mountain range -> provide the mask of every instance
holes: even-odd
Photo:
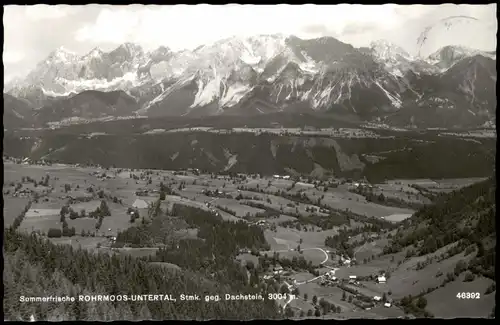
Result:
[[[102,120],[137,117],[233,115],[240,116],[282,112],[287,113],[317,112],[339,115],[355,116],[365,121],[376,121],[404,127],[469,127],[492,123],[496,115],[496,52],[485,52],[457,46],[445,46],[424,59],[411,56],[400,47],[383,40],[373,42],[370,47],[357,48],[331,37],[304,40],[294,36],[272,35],[262,35],[248,38],[229,38],[188,51],[173,51],[165,46],[150,52],[144,51],[138,44],[126,43],[109,52],[105,52],[97,48],[82,56],[63,48],[56,49],[24,78],[12,81],[4,88],[5,128]]]

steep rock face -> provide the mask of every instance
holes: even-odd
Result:
[[[448,69],[461,60],[470,57],[477,55],[482,55],[489,58],[494,59],[496,58],[496,53],[490,52],[481,51],[461,46],[446,46],[429,55],[427,61],[442,70]]]
[[[413,125],[422,112],[436,114],[447,109],[446,118],[453,114],[463,117],[450,120],[462,123],[469,114],[474,124],[490,121],[496,113],[496,71],[493,54],[452,46],[444,47],[425,60],[413,57],[401,48],[383,40],[373,42],[369,48],[356,48],[331,37],[303,40],[294,36],[263,35],[247,38],[229,38],[191,50],[175,52],[165,46],[147,53],[138,45],[126,43],[108,53],[96,48],[81,57],[63,48],[55,50],[23,80],[7,86],[7,92],[15,97],[27,100],[32,107],[39,108],[89,90],[104,92],[123,91],[137,102],[126,107],[137,107],[136,114],[153,116],[200,116],[226,114],[240,115],[303,111],[355,114],[367,120],[388,116],[386,121],[400,125]],[[58,111],[67,112],[59,116],[54,112],[50,118],[56,120],[72,117],[85,118],[77,115],[84,111],[72,108]],[[115,110],[102,107],[104,115]],[[122,109],[123,114],[130,114],[129,109]],[[419,123],[425,126],[427,117]],[[440,123],[445,117],[433,120]],[[95,112],[84,116],[99,115]]]
[[[389,117],[390,122],[409,126],[442,127],[468,127],[482,125],[490,121],[494,121],[496,114],[496,62],[491,59],[481,55],[471,56],[460,61],[442,74],[436,75],[421,75],[413,81],[415,88],[422,95],[414,102],[409,102],[405,108],[393,116]]]

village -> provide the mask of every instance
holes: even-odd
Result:
[[[66,244],[95,251],[112,252],[143,257],[156,252],[160,246],[145,247],[117,242],[118,234],[129,228],[150,222],[152,207],[159,202],[162,209],[169,210],[175,204],[195,207],[228,221],[242,222],[261,228],[270,247],[266,249],[241,248],[236,260],[249,270],[249,282],[253,271],[258,277],[259,283],[276,286],[278,293],[289,293],[288,298],[278,300],[284,310],[292,310],[295,315],[317,315],[316,311],[325,317],[338,319],[356,313],[370,313],[371,317],[403,317],[404,313],[398,304],[401,294],[397,282],[391,280],[391,274],[404,259],[404,255],[395,260],[380,255],[389,230],[375,232],[355,230],[371,225],[365,221],[373,220],[388,223],[396,223],[413,214],[411,209],[383,205],[368,201],[355,189],[364,188],[395,196],[403,190],[404,196],[413,195],[415,201],[419,193],[408,180],[382,184],[371,184],[365,180],[334,179],[322,180],[285,175],[208,174],[196,169],[180,171],[142,170],[79,165],[66,165],[26,159],[7,160],[4,193],[6,225],[13,222],[22,230],[47,236],[53,243]],[[337,235],[341,231],[351,231],[344,241],[353,247],[351,252],[328,246],[328,239]],[[418,186],[437,187],[442,190],[455,184],[418,181]],[[181,236],[196,236],[192,230],[184,229]]]

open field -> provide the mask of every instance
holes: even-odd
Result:
[[[156,248],[127,248],[124,248],[115,249],[113,250],[122,254],[129,255],[135,257],[143,257],[151,255],[154,255],[158,249]]]
[[[130,217],[127,213],[127,208],[118,204],[112,203],[108,203],[109,208],[112,216],[108,216],[103,219],[102,224],[100,231],[108,235],[116,236],[119,231],[122,231],[133,225],[130,221]],[[147,216],[147,211],[139,210],[140,217]],[[136,222],[140,222],[137,219]]]
[[[470,318],[483,317],[491,312],[495,304],[495,292],[488,295],[483,294],[486,289],[493,281],[484,277],[480,277],[471,282],[463,282],[463,274],[454,281],[449,283],[433,292],[429,294],[425,295],[428,303],[427,309],[436,317],[441,318]],[[479,293],[479,299],[461,299],[457,298],[457,294],[462,292]]]
[[[376,307],[370,310],[361,310],[351,303],[342,300],[343,290],[335,286],[321,286],[316,271],[321,275],[335,267],[335,276],[339,279],[348,279],[350,275],[363,276],[374,276],[389,271],[387,284],[379,284],[372,280],[348,286],[369,297],[386,295],[397,300],[410,294],[414,296],[431,287],[440,286],[445,276],[437,274],[451,272],[459,260],[469,261],[475,254],[459,254],[439,262],[433,262],[421,269],[416,269],[418,262],[424,262],[428,255],[404,259],[407,248],[398,253],[379,256],[389,241],[386,228],[368,233],[355,232],[356,226],[368,225],[368,221],[351,219],[344,227],[353,231],[345,241],[349,244],[367,239],[347,253],[350,258],[354,257],[357,263],[351,266],[338,266],[340,255],[346,253],[325,246],[325,238],[339,234],[338,225],[328,230],[321,222],[330,217],[328,213],[315,212],[322,219],[314,224],[301,224],[297,226],[283,227],[282,222],[297,220],[290,215],[312,216],[311,208],[319,209],[322,204],[336,210],[347,210],[361,215],[378,217],[396,223],[408,218],[415,212],[411,209],[397,208],[367,202],[363,196],[349,192],[349,182],[325,190],[319,185],[309,184],[306,179],[294,184],[289,180],[276,180],[270,177],[222,179],[209,174],[194,175],[191,171],[182,176],[166,171],[123,171],[115,178],[102,180],[93,172],[104,173],[115,176],[116,169],[49,167],[9,165],[7,174],[16,184],[21,177],[31,175],[38,181],[48,173],[50,177],[49,187],[36,189],[42,191],[54,188],[52,192],[43,195],[38,203],[34,203],[21,224],[20,230],[27,231],[40,230],[46,233],[51,228],[62,228],[59,214],[62,207],[76,198],[91,197],[89,202],[74,202],[69,205],[76,213],[85,210],[87,214],[100,206],[101,200],[105,200],[112,215],[104,217],[96,237],[80,237],[81,232],[94,231],[97,219],[88,218],[66,219],[69,227],[75,227],[76,236],[50,239],[54,242],[97,251],[124,254],[139,257],[151,255],[157,251],[157,247],[110,249],[110,241],[103,236],[116,236],[119,232],[140,224],[141,218],[131,223],[127,210],[138,198],[150,205],[159,199],[158,189],[161,182],[170,188],[173,195],[166,195],[161,204],[162,210],[171,209],[174,204],[181,204],[219,213],[225,220],[239,221],[260,214],[259,219],[266,219],[270,225],[264,227],[263,234],[272,249],[258,252],[270,256],[277,252],[280,258],[291,259],[302,256],[316,267],[323,263],[320,268],[297,271],[288,270],[286,282],[291,283],[296,280],[301,297],[291,302],[290,306],[296,311],[314,309],[310,299],[315,295],[341,307],[343,313],[325,315],[325,319],[341,319],[350,315],[378,318],[397,317],[402,315],[402,311],[395,307],[388,308]],[[428,310],[438,317],[453,317],[459,310],[462,316],[479,316],[492,309],[493,295],[484,296],[484,291],[490,284],[489,280],[480,278],[471,283],[464,283],[458,280],[426,295],[429,301]],[[443,181],[421,180],[399,180],[395,183],[377,184],[385,195],[403,199],[406,191],[416,195],[410,184],[417,184],[444,189],[476,180],[451,180]],[[477,304],[484,301],[485,307],[466,307],[466,301],[459,301],[446,307],[444,302],[456,301],[456,291],[460,286],[474,292],[473,283],[485,299],[472,303]],[[12,197],[12,193],[4,195],[5,224],[11,223],[23,208],[30,198]],[[198,229],[183,229],[175,231],[179,238],[197,238]],[[243,264],[250,261],[258,265],[258,257],[244,253],[235,257]],[[139,209],[140,216],[149,219],[149,209]],[[156,263],[167,268],[179,268],[169,263]],[[34,189],[32,184],[25,183],[23,189]],[[150,190],[143,196],[135,191]],[[64,190],[64,184],[70,184],[71,190]],[[247,204],[261,204],[258,209]],[[304,218],[298,218],[299,222],[309,222]],[[440,254],[446,247],[430,255]],[[303,298],[304,292],[308,294],[307,302]],[[303,199],[294,197],[299,192]],[[132,172],[138,179],[130,178]],[[239,190],[241,186],[251,190]],[[248,222],[254,222],[256,218],[250,218]],[[301,252],[295,251],[300,244]],[[444,295],[451,295],[447,301]]]
[[[107,239],[103,237],[83,237],[78,235],[71,237],[49,238],[53,243],[58,244],[62,244],[71,245],[74,249],[78,248],[87,249],[93,251],[97,251],[98,244],[104,245],[108,243]]]
[[[420,186],[432,191],[439,192],[449,192],[453,190],[462,188],[481,181],[486,179],[483,177],[474,177],[470,178],[466,178],[446,179],[435,179],[405,180],[397,180],[397,182],[408,185],[412,184]],[[395,180],[390,182],[396,182]]]
[[[247,262],[250,261],[255,265],[253,266],[257,266],[259,263],[258,257],[247,253],[243,254],[241,254],[236,257],[236,259],[241,261],[242,263],[242,265],[246,265]]]
[[[289,244],[291,248],[295,248],[299,243],[300,239],[302,239],[301,248],[309,248],[318,247],[326,249],[324,245],[326,237],[335,235],[338,232],[334,229],[322,231],[318,229],[320,231],[310,231],[298,230],[294,228],[286,228],[278,226],[275,232],[266,229],[264,233],[270,245],[272,250],[288,249]]]
[[[298,258],[298,257],[302,256],[304,257],[306,261],[311,261],[314,265],[318,265],[326,259],[326,256],[322,251],[314,249],[310,249],[304,248],[301,253],[295,251],[279,250],[275,252],[279,253],[280,258],[287,258],[291,260],[294,257]],[[268,256],[272,256],[272,255],[274,251],[266,251],[268,252],[263,251],[262,254],[268,253]]]
[[[471,259],[473,254],[465,257],[461,254],[458,254],[440,262],[432,263],[424,268],[419,270],[414,269],[418,261],[424,261],[426,256],[411,259],[404,263],[391,273],[391,277],[387,281],[387,286],[392,292],[392,294],[395,299],[400,298],[409,294],[416,295],[428,288],[438,286],[443,282],[447,273],[453,271],[457,262],[461,260],[467,261]],[[438,272],[442,273],[442,275],[437,277]]]
[[[59,215],[60,210],[58,209],[40,209],[30,208],[32,209],[28,210],[25,216],[25,218],[35,218],[49,216]]]
[[[95,230],[95,226],[97,222],[97,220],[93,218],[80,218],[72,220],[69,218],[67,218],[67,223],[69,228],[75,227],[75,233],[77,234],[81,234],[83,230],[85,233],[90,232],[94,232]]]
[[[60,217],[58,213],[53,215],[41,216],[33,217],[24,219],[19,228],[21,230],[30,232],[34,231],[39,230],[46,234],[52,228],[56,228],[61,229],[62,226],[60,222]]]
[[[22,212],[23,212],[25,208],[29,201],[29,199],[27,198],[4,196],[3,216],[4,218],[4,227],[9,227],[17,216]]]
[[[400,222],[406,219],[411,217],[413,215],[411,214],[391,214],[393,215],[389,215],[384,218],[385,220],[393,222]]]
[[[335,276],[340,279],[349,279],[349,276],[353,275],[358,276],[368,276],[374,274],[378,274],[378,273],[381,269],[380,267],[365,265],[354,265],[356,266],[346,267],[339,267],[337,271],[335,272]]]

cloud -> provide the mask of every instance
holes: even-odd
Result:
[[[392,27],[398,20],[398,16],[395,10],[395,5],[372,6],[360,5],[303,5],[299,6],[283,5],[231,5],[221,6],[202,4],[193,6],[180,5],[172,6],[126,6],[102,9],[96,21],[81,28],[75,35],[77,40],[82,42],[92,40],[101,42],[120,43],[125,39],[148,46],[166,45],[174,49],[194,48],[202,44],[233,36],[248,36],[258,34],[271,34],[278,33],[309,37],[316,37],[321,28],[331,35],[341,31],[345,24],[362,21],[375,23],[386,28]]]
[[[343,29],[340,35],[347,36],[355,34],[359,34],[369,32],[378,29],[378,25],[377,24],[372,22],[368,22],[368,23],[363,22],[361,23],[354,23],[346,25]]]
[[[82,42],[90,40],[100,43],[100,42],[121,43],[127,41],[136,28],[141,17],[133,12],[125,9],[112,10],[107,8],[102,10],[94,24],[88,24],[84,26],[75,33],[76,40]]]
[[[412,54],[418,54],[417,39],[424,28],[447,16],[468,15],[476,17],[480,22],[476,27],[464,25],[448,32],[437,33],[427,43],[426,53],[433,52],[442,46],[455,44],[486,50],[495,49],[497,28],[496,5],[396,5],[392,4],[382,5],[238,5],[234,4],[218,6],[204,4],[192,6],[182,5],[169,6],[139,5],[117,6],[92,4],[83,6],[49,5],[23,6],[9,5],[4,7],[4,50],[4,74],[12,74],[31,69],[57,47],[63,46],[80,54],[86,53],[96,46],[108,51],[125,42],[135,42],[149,51],[164,45],[174,50],[191,49],[233,36],[245,37],[260,34],[290,34],[306,39],[324,36],[331,36],[357,47],[368,46],[373,40],[386,39],[399,45]]]
[[[24,53],[19,52],[15,51],[4,50],[3,55],[3,60],[4,62],[9,64],[16,63],[22,61],[25,57]]]
[[[29,19],[34,21],[56,19],[64,17],[69,14],[72,10],[71,6],[63,5],[35,5],[31,6],[26,6],[25,13],[28,18]]]
[[[313,25],[308,25],[303,28],[302,31],[305,35],[310,35],[310,37],[319,37],[327,35],[330,36],[337,36],[337,32],[334,31],[328,28],[327,26],[319,24],[311,24]]]

